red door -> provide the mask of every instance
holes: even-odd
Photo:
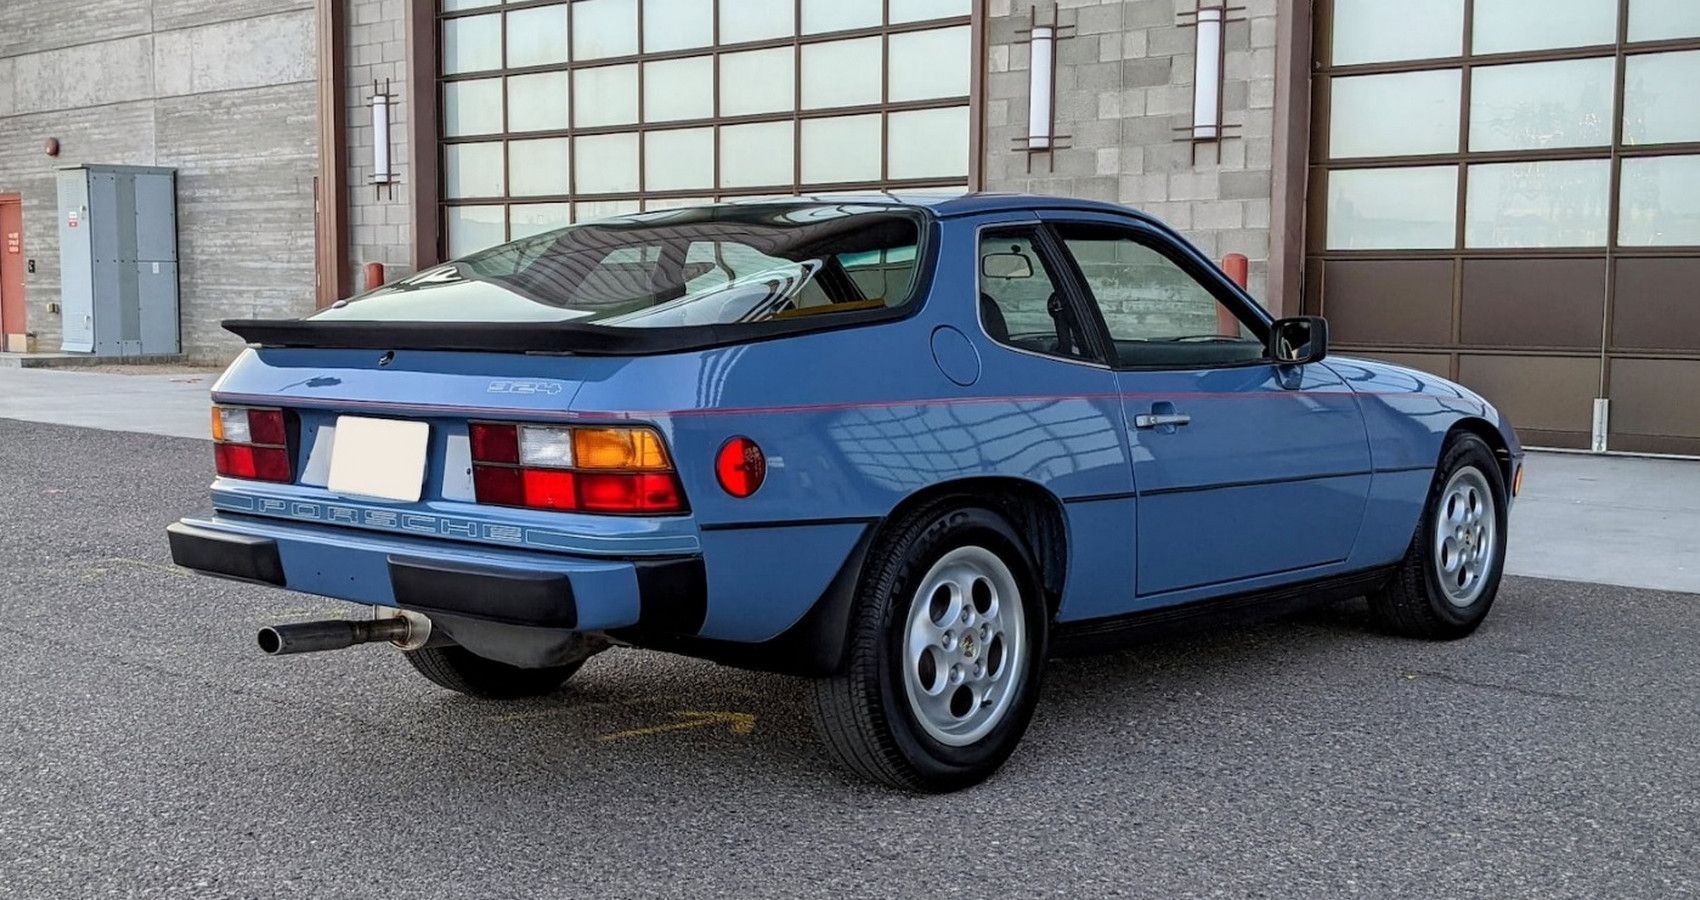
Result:
[[[23,254],[21,207],[19,199],[15,197],[0,197],[0,333],[6,340],[0,344],[0,350],[6,350],[11,336],[24,334],[26,330],[24,287],[25,261]]]

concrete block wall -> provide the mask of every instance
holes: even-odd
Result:
[[[4,28],[0,28],[0,193],[18,193],[23,199],[25,255],[38,265],[26,278],[27,324],[43,350],[58,350],[62,330],[59,315],[47,309],[60,298],[56,169],[84,163],[172,166],[178,170],[180,289],[184,352],[195,360],[222,361],[234,356],[242,342],[217,326],[221,318],[301,315],[313,309],[315,271],[313,178],[317,173],[317,56],[312,2],[304,0],[7,0]],[[48,137],[61,142],[61,156],[50,159],[42,149]]]
[[[984,175],[986,189],[1066,195],[1116,202],[1146,210],[1174,226],[1215,260],[1235,251],[1249,257],[1252,295],[1262,297],[1267,283],[1273,178],[1271,163],[1276,65],[1276,0],[1235,0],[1243,20],[1227,24],[1223,117],[1232,135],[1218,145],[1193,146],[1178,129],[1191,125],[1196,37],[1177,14],[1194,10],[1194,0],[1058,0],[1038,3],[1039,20],[1048,22],[1053,8],[1061,25],[1074,25],[1074,36],[1057,44],[1055,128],[1075,148],[1030,155],[1016,144],[1026,137],[1030,70],[1027,35],[1016,33],[1033,25],[1032,0],[987,0]]]
[[[345,34],[348,189],[349,252],[357,289],[366,262],[383,263],[388,281],[412,272],[412,187],[408,140],[409,104],[407,97],[406,5],[410,0],[350,0],[345,13]],[[389,79],[391,95],[390,148],[392,168],[400,181],[380,190],[371,184],[374,136],[369,102],[375,81],[381,91],[384,80]]]

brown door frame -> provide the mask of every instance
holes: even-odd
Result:
[[[27,301],[26,256],[23,245],[23,220],[22,197],[16,193],[0,193],[0,209],[15,208],[17,212],[17,232],[19,236],[19,252],[15,265],[19,267],[17,274],[18,289],[15,296],[7,290],[4,277],[0,277],[0,351],[6,350],[6,343],[13,334],[23,335],[28,333]],[[6,244],[7,234],[0,228],[0,267],[4,267],[4,258],[10,254]],[[14,331],[6,328],[8,318],[15,319],[19,330]]]

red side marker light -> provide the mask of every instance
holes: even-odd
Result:
[[[730,439],[721,446],[716,458],[716,473],[719,483],[726,492],[735,497],[742,498],[750,496],[760,488],[765,479],[767,467],[764,453],[754,441],[744,436],[738,436]]]

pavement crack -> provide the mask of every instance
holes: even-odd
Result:
[[[1461,686],[1493,691],[1534,698],[1594,704],[1602,702],[1599,698],[1571,692],[1550,691],[1467,678],[1446,673],[1419,670],[1410,672],[1406,676],[1407,680],[1426,678]]]

